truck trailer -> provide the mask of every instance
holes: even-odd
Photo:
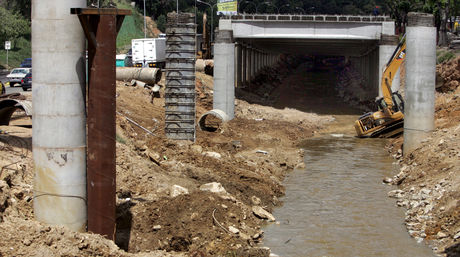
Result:
[[[166,38],[144,38],[142,39],[132,39],[132,62],[134,67],[164,68],[165,63]]]

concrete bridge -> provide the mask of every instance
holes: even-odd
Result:
[[[372,96],[379,96],[380,79],[383,68],[393,52],[399,40],[395,35],[395,22],[388,17],[384,16],[349,16],[327,15],[239,15],[222,17],[219,22],[219,29],[214,46],[214,58],[215,62],[214,75],[214,108],[224,110],[232,119],[234,115],[234,87],[246,84],[263,68],[274,64],[282,53],[339,56],[345,56],[354,68],[359,71],[367,83],[368,91]],[[400,85],[397,78],[393,85]]]

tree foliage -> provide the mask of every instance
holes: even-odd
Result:
[[[14,41],[21,37],[30,38],[30,32],[31,34],[30,26],[30,22],[26,19],[22,17],[18,14],[13,13],[3,7],[0,6],[0,17],[3,17],[0,20],[0,42],[9,41],[9,40]]]

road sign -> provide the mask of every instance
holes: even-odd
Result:
[[[217,6],[218,6],[217,16],[218,15],[236,15],[237,13],[237,0],[218,0]]]
[[[11,48],[11,41],[5,41],[5,50],[10,50]]]

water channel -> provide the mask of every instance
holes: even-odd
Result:
[[[302,146],[305,152],[306,169],[293,171],[285,180],[286,196],[282,198],[283,206],[275,210],[274,214],[279,223],[270,225],[264,229],[265,233],[264,245],[270,248],[273,253],[280,256],[370,256],[413,257],[434,256],[430,248],[422,243],[418,243],[408,235],[404,225],[404,209],[396,207],[395,200],[387,197],[387,192],[395,188],[382,184],[382,178],[393,175],[397,167],[392,164],[393,160],[384,149],[385,140],[376,139],[358,139],[346,134],[326,134],[307,141]]]

